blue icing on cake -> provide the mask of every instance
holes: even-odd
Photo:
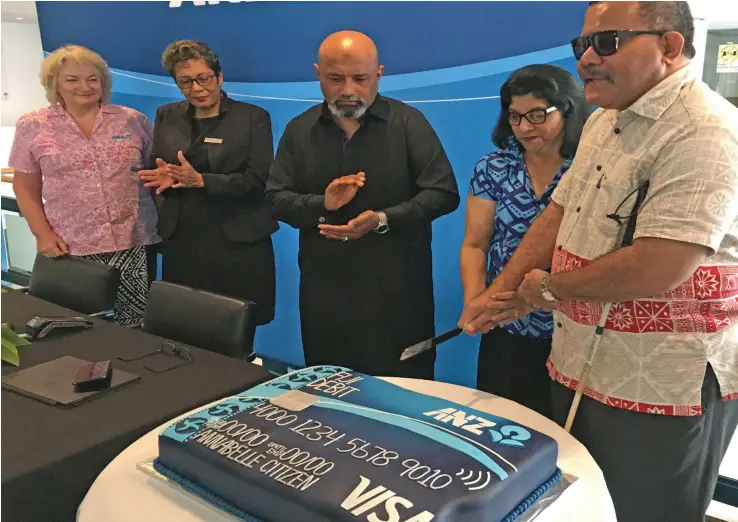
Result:
[[[321,366],[294,372],[208,406],[165,428],[159,436],[159,457],[154,465],[161,473],[224,510],[246,521],[309,522],[346,521],[390,522],[468,521],[511,522],[561,479],[556,465],[558,444],[549,437],[504,418],[419,393],[341,367]]]

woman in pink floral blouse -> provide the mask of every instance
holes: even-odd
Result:
[[[51,257],[69,255],[87,258],[119,268],[122,275],[115,310],[115,321],[121,324],[134,324],[141,321],[148,293],[149,272],[145,247],[160,240],[156,233],[157,212],[150,191],[144,188],[137,175],[150,149],[152,126],[146,117],[133,109],[107,103],[111,95],[111,75],[105,61],[97,53],[80,46],[65,46],[51,53],[41,65],[41,79],[50,107],[20,116],[8,164],[15,170],[13,186],[20,209],[36,238],[38,253]]]

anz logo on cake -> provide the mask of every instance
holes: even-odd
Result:
[[[445,424],[449,424],[479,436],[484,436],[486,430],[494,443],[506,446],[513,447],[524,448],[524,442],[532,437],[530,432],[524,428],[514,425],[506,425],[499,429],[488,429],[496,426],[496,423],[478,416],[453,408],[443,408],[445,409],[436,410],[423,413],[424,416],[431,417]]]

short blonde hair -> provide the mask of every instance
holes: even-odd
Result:
[[[106,61],[97,53],[87,48],[77,45],[67,45],[57,49],[47,56],[41,66],[40,77],[41,83],[46,92],[46,97],[52,105],[62,102],[58,92],[58,75],[64,64],[70,61],[91,66],[97,70],[101,84],[102,92],[101,101],[106,102],[111,98],[112,77]]]

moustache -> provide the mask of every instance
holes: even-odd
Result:
[[[609,72],[600,70],[591,66],[587,66],[582,69],[581,74],[582,81],[586,81],[596,79],[603,79],[612,82],[613,79]]]
[[[362,99],[357,96],[351,95],[342,95],[335,99],[334,102],[350,102],[365,103]]]

